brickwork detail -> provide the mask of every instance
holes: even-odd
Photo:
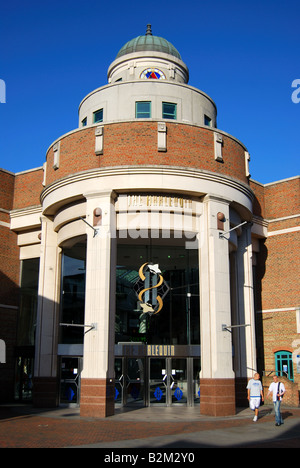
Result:
[[[157,148],[157,122],[141,122],[128,122],[104,125],[103,155],[97,156],[95,152],[95,128],[91,127],[74,132],[60,139],[60,163],[58,169],[53,170],[54,155],[52,146],[49,150],[47,156],[47,185],[71,174],[100,167],[108,167],[126,165],[164,165],[194,168],[206,170],[230,176],[243,182],[248,183],[245,171],[245,148],[234,139],[229,136],[223,135],[222,162],[216,161],[214,157],[214,132],[201,127],[179,124],[167,123],[167,150],[163,153]]]
[[[300,334],[297,328],[297,310],[300,304],[299,276],[300,272],[300,229],[300,176],[271,184],[263,185],[251,180],[250,185],[255,194],[254,214],[265,218],[268,222],[268,238],[260,240],[260,250],[257,256],[256,277],[257,301],[257,344],[261,370],[266,371],[266,376],[271,371],[275,371],[275,352],[280,351],[288,351],[292,353],[293,359],[294,386],[290,391],[293,396],[293,402],[299,404],[299,396],[295,387],[300,389],[300,375],[295,357],[300,351]]]
[[[114,397],[115,393],[114,382],[109,379],[93,379],[87,378],[81,380],[81,393],[80,410],[80,414],[85,417],[97,417],[104,418],[102,417],[112,416],[114,413]]]
[[[236,414],[235,399],[235,379],[200,379],[200,413],[204,415],[215,416],[227,416]]]

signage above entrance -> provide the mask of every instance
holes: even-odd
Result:
[[[145,194],[139,195],[141,194],[133,194],[131,195],[127,195],[127,206],[130,207],[160,207],[188,209],[192,209],[192,201],[191,199],[173,195]]]
[[[114,207],[117,215],[116,223],[119,239],[128,238],[136,239],[141,238],[156,238],[161,235],[165,239],[174,236],[177,238],[184,238],[188,243],[186,248],[196,249],[198,245],[199,221],[203,211],[203,204],[199,197],[189,197],[182,194],[154,193],[120,193],[116,198]]]
[[[147,356],[152,357],[170,357],[175,356],[175,346],[173,345],[147,345]]]
[[[115,345],[115,357],[133,357],[137,358],[146,357],[153,358],[166,357],[200,357],[201,352],[200,349],[200,345],[181,345],[149,344],[129,342],[120,342]]]

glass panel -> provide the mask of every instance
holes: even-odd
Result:
[[[162,113],[162,117],[168,119],[176,119],[177,109],[177,105],[172,103],[164,103],[166,102],[162,103],[163,108]]]
[[[209,116],[204,115],[204,123],[206,126],[210,126],[210,127],[212,126],[212,122],[211,118],[207,117]]]
[[[150,359],[150,368],[149,391],[149,397],[150,405],[155,403],[166,404],[166,399],[167,383],[165,383],[167,376],[166,359]]]
[[[39,258],[33,258],[33,259],[22,260],[21,287],[21,292],[20,311],[18,325],[18,346],[33,346],[35,341],[35,330],[37,306],[38,289],[39,267]]]
[[[144,403],[144,360],[142,359],[128,358],[127,361],[126,389],[127,393],[127,404],[139,404]]]
[[[200,403],[200,377],[201,363],[200,359],[193,359],[193,387],[194,399],[194,403]]]
[[[150,118],[151,116],[151,102],[136,102],[136,118]]]
[[[187,359],[171,359],[171,365],[170,384],[172,399],[172,404],[179,404],[177,403],[186,404],[187,402],[188,395],[187,376]]]
[[[94,123],[101,122],[103,121],[103,109],[101,109],[97,110],[97,111],[93,113],[94,119]]]
[[[61,364],[61,374],[60,397],[60,401],[63,403],[78,403],[79,397],[80,375],[80,371],[81,373],[79,358],[75,357],[62,357]]]
[[[200,319],[199,296],[198,250],[185,250],[185,246],[152,246],[126,245],[118,244],[118,251],[116,313],[115,338],[116,342],[142,342],[150,344],[186,345],[200,343]],[[135,289],[136,284],[139,280],[139,267],[149,259],[154,263],[158,263],[164,279],[170,289],[163,299],[163,306],[160,312],[155,315],[143,314]],[[146,297],[147,291],[144,302],[151,299]]]
[[[31,400],[32,398],[33,381],[34,359],[25,357],[18,357],[16,361],[15,389],[15,399],[21,401]]]
[[[86,242],[79,242],[70,248],[63,248],[62,263],[62,280],[61,303],[61,323],[76,324],[84,324],[85,292],[85,274],[86,252]],[[79,344],[83,343],[84,327],[72,327],[60,326],[60,343],[69,344]]]
[[[122,358],[116,358],[115,361],[115,404],[122,404],[123,402],[123,384],[124,380],[122,366]]]
[[[293,365],[292,358],[292,353],[285,351],[281,351],[277,353],[275,353],[275,355],[276,371],[279,376],[281,375],[286,376],[289,380],[294,381]]]

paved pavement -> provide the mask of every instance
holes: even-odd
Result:
[[[265,405],[260,408],[260,416],[257,422],[252,422],[253,414],[248,408],[239,410],[235,416],[219,418],[200,415],[200,407],[190,408],[182,407],[172,408],[148,408],[117,410],[115,416],[103,419],[81,418],[78,408],[62,408],[47,410],[38,410],[29,405],[0,405],[0,448],[102,448],[104,456],[114,456],[125,451],[144,449],[145,453],[167,449],[173,453],[187,449],[196,453],[198,448],[300,448],[300,408],[281,408],[285,424],[276,428],[272,407]]]

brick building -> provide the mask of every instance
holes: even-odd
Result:
[[[297,404],[300,369],[299,228],[299,177],[264,185],[250,178],[249,155],[245,144],[217,127],[215,102],[203,92],[188,85],[189,72],[178,51],[165,39],[153,35],[149,25],[146,34],[131,40],[122,47],[108,70],[108,84],[91,92],[79,105],[79,127],[51,143],[42,167],[14,174],[2,169],[0,173],[0,233],[1,237],[0,338],[5,344],[5,362],[0,362],[0,401],[32,400],[35,406],[56,406],[63,403],[80,404],[81,414],[104,417],[113,414],[115,406],[189,405],[205,415],[234,415],[237,406],[246,404],[246,383],[256,369],[263,374],[265,383],[273,371],[282,374],[292,389],[293,404]]]

